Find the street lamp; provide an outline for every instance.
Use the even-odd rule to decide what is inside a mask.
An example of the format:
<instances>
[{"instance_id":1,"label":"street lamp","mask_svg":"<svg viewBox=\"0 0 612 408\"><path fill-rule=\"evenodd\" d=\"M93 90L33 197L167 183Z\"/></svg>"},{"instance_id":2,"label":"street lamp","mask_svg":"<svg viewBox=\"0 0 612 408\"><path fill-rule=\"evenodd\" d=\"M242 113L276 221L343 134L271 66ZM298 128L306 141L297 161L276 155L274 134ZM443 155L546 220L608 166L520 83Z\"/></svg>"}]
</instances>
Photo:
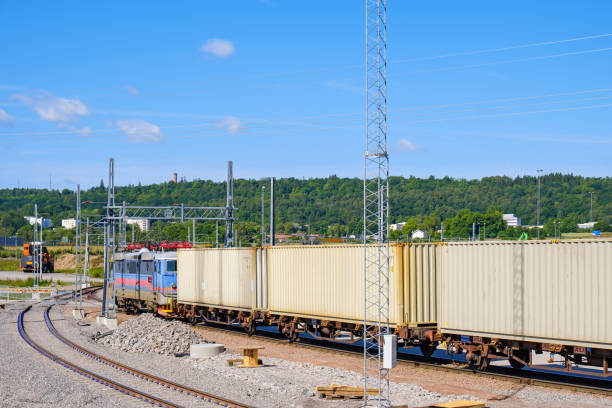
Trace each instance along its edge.
<instances>
[{"instance_id":1,"label":"street lamp","mask_svg":"<svg viewBox=\"0 0 612 408\"><path fill-rule=\"evenodd\" d=\"M544 171L541 169L537 169L538 176L537 177L537 183L538 187L537 196L537 217L536 221L537 235L538 240L540 237L540 227L539 229L540 223L540 174Z\"/></svg>"}]
</instances>

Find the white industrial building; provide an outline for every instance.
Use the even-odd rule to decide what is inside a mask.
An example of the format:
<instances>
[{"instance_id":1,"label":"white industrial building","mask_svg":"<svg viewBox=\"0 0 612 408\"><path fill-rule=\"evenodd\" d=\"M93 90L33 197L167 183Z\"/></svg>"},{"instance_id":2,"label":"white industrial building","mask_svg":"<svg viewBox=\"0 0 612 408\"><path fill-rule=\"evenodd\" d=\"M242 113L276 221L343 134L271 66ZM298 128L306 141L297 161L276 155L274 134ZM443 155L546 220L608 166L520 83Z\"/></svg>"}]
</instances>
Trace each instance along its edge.
<instances>
[{"instance_id":1,"label":"white industrial building","mask_svg":"<svg viewBox=\"0 0 612 408\"><path fill-rule=\"evenodd\" d=\"M586 222L588 223L583 223L577 224L579 229L593 229L595 225L596 222Z\"/></svg>"},{"instance_id":2,"label":"white industrial building","mask_svg":"<svg viewBox=\"0 0 612 408\"><path fill-rule=\"evenodd\" d=\"M411 237L413 239L425 239L429 238L429 236L427 232L423 230L418 229L413 231L412 230Z\"/></svg>"},{"instance_id":3,"label":"white industrial building","mask_svg":"<svg viewBox=\"0 0 612 408\"><path fill-rule=\"evenodd\" d=\"M505 222L506 222L507 226L515 227L517 226L521 226L521 218L517 217L516 215L512 213L513 214L503 214L502 217Z\"/></svg>"},{"instance_id":4,"label":"white industrial building","mask_svg":"<svg viewBox=\"0 0 612 408\"><path fill-rule=\"evenodd\" d=\"M47 218L44 218L40 217L36 218L33 216L24 216L24 218L28 221L30 225L35 225L33 224L37 223L43 227L41 228L50 228L52 225L52 220Z\"/></svg>"},{"instance_id":5,"label":"white industrial building","mask_svg":"<svg viewBox=\"0 0 612 408\"><path fill-rule=\"evenodd\" d=\"M141 231L149 231L150 227L150 220L145 218L127 218L127 222L128 226L133 224L138 226Z\"/></svg>"},{"instance_id":6,"label":"white industrial building","mask_svg":"<svg viewBox=\"0 0 612 408\"><path fill-rule=\"evenodd\" d=\"M407 223L405 222L401 222L396 224L391 224L389 225L389 229L393 231L399 230L401 231L405 225Z\"/></svg>"},{"instance_id":7,"label":"white industrial building","mask_svg":"<svg viewBox=\"0 0 612 408\"><path fill-rule=\"evenodd\" d=\"M74 218L70 218L68 219L62 219L61 222L61 226L66 229L74 229L76 226L76 219Z\"/></svg>"}]
</instances>

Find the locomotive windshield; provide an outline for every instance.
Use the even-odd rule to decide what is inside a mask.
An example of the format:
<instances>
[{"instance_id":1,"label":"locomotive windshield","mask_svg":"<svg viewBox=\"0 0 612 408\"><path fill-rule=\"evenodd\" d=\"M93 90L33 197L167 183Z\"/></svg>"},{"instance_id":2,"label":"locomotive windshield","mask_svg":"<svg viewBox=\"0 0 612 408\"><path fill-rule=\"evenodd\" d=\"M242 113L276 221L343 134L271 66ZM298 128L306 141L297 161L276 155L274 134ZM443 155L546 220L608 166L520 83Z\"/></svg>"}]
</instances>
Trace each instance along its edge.
<instances>
[{"instance_id":1,"label":"locomotive windshield","mask_svg":"<svg viewBox=\"0 0 612 408\"><path fill-rule=\"evenodd\" d=\"M168 260L167 263L167 272L176 272L177 268L177 261L175 260Z\"/></svg>"}]
</instances>

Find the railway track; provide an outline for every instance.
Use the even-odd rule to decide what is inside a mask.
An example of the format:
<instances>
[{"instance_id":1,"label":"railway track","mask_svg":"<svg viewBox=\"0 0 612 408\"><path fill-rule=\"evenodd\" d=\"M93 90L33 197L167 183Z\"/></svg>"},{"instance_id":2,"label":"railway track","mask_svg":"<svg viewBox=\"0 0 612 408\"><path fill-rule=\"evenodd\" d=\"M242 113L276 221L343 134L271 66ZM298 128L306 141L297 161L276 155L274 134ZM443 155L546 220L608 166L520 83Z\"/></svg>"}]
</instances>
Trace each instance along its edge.
<instances>
[{"instance_id":1,"label":"railway track","mask_svg":"<svg viewBox=\"0 0 612 408\"><path fill-rule=\"evenodd\" d=\"M548 373L539 371L523 370L518 371L508 367L489 366L489 371L475 371L466 364L460 364L448 359L410 355L399 353L397 358L398 365L405 365L443 371L488 377L522 384L590 393L599 395L612 396L612 381L600 379L565 375L552 372ZM301 338L299 342L289 343L286 338L282 337L278 334L259 331L251 337L271 342L281 342L294 347L308 348L337 354L362 355L362 348L358 346L328 342L324 344L307 339ZM229 333L237 335L246 335L242 328L212 325L207 322L206 329Z\"/></svg>"},{"instance_id":2,"label":"railway track","mask_svg":"<svg viewBox=\"0 0 612 408\"><path fill-rule=\"evenodd\" d=\"M165 392L169 390L182 398L191 397L200 401L215 404L220 406L236 408L251 408L247 405L217 396L158 377L106 358L80 346L61 335L55 327L50 316L51 303L43 313L44 322L49 332L58 340L77 353L103 365L105 369L112 368L124 375L130 375L132 379L137 379L160 386ZM134 386L126 385L124 381L118 381L107 375L100 374L98 370L93 371L75 363L74 359L70 359L42 346L39 342L35 341L25 328L24 321L24 316L33 309L31 304L19 313L17 323L19 335L29 345L44 356L76 373L119 392L155 406L164 407L180 407L181 405L173 400L153 395ZM69 294L61 296L72 296Z\"/></svg>"}]
</instances>

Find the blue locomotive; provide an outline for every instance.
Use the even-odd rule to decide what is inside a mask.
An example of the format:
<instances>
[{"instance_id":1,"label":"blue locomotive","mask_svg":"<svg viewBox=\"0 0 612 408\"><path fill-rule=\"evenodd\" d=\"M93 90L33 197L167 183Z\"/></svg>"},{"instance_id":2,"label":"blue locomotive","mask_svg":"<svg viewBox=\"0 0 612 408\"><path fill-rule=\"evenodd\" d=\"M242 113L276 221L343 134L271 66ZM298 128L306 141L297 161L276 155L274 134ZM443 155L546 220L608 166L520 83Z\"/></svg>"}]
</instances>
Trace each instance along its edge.
<instances>
[{"instance_id":1,"label":"blue locomotive","mask_svg":"<svg viewBox=\"0 0 612 408\"><path fill-rule=\"evenodd\" d=\"M136 252L115 253L112 271L112 276L115 292L115 302L119 310L123 310L129 313L136 313L144 311L163 314L172 314L176 300L177 288L177 267L176 252L152 252L144 248Z\"/></svg>"}]
</instances>

